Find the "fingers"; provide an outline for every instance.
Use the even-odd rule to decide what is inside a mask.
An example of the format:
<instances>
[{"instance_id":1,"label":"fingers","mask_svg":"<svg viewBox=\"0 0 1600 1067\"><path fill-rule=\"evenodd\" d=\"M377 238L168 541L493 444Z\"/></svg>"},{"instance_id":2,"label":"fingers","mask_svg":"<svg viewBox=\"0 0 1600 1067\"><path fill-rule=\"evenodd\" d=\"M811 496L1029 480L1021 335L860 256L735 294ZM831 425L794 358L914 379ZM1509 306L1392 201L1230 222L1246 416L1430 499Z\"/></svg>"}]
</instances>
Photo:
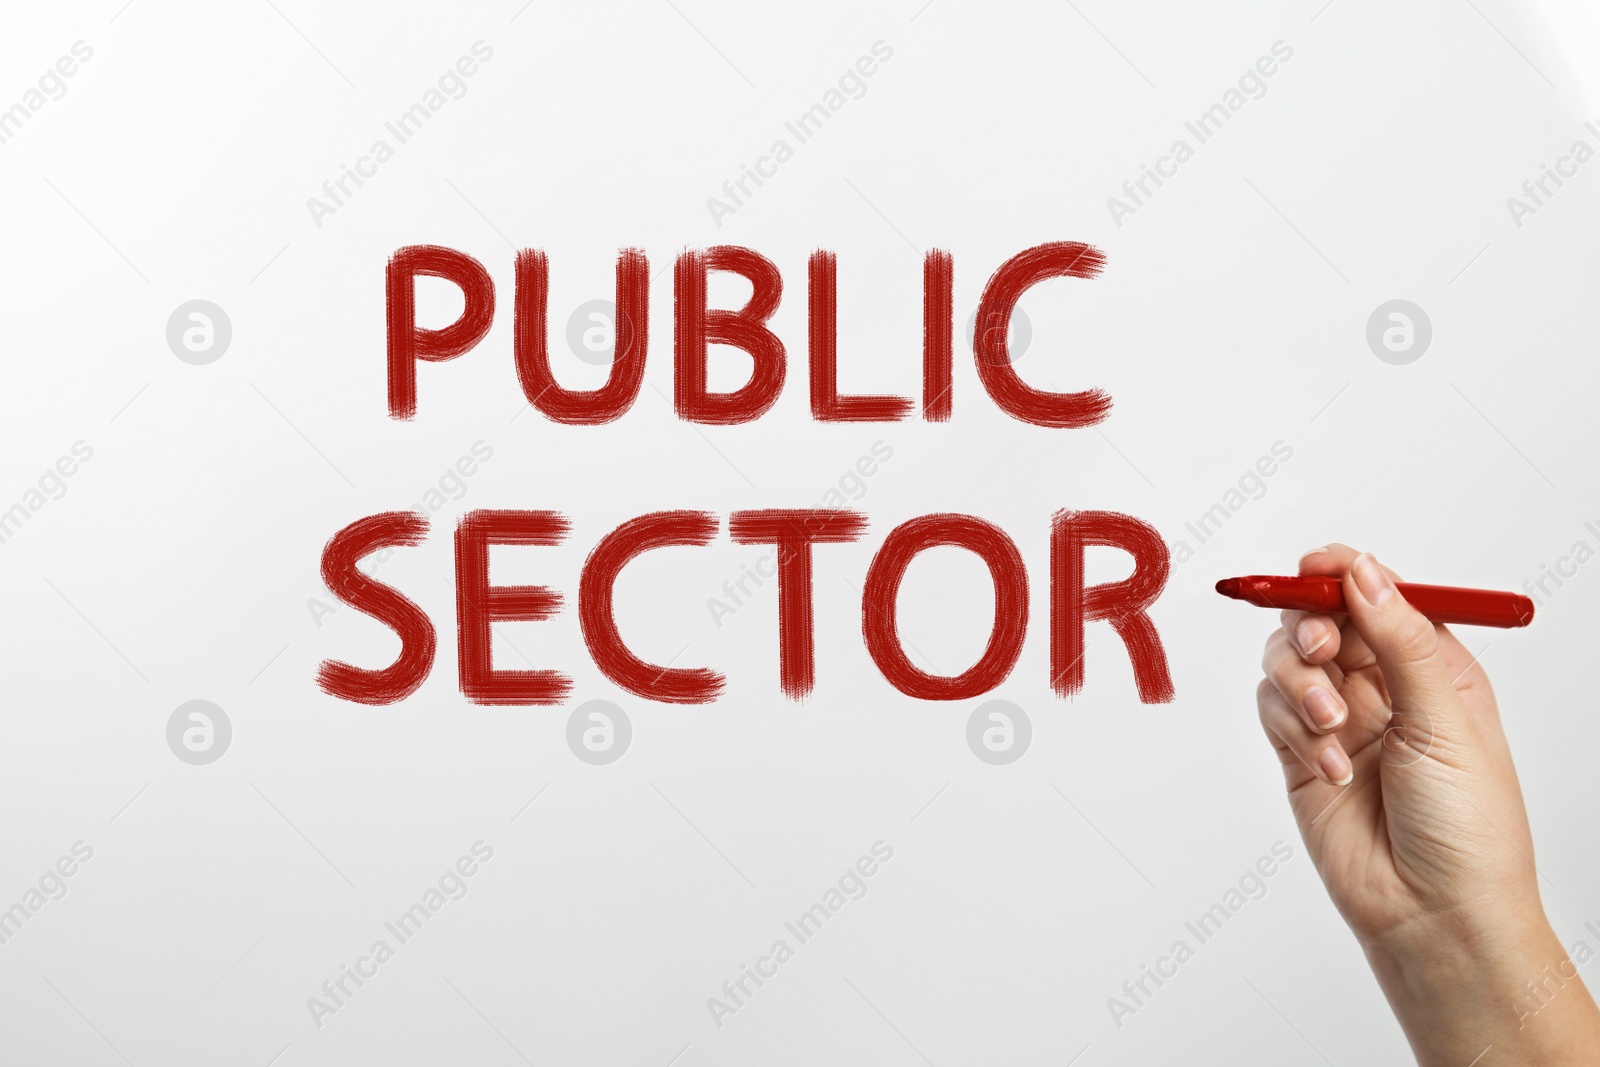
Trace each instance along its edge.
<instances>
[{"instance_id":1,"label":"fingers","mask_svg":"<svg viewBox=\"0 0 1600 1067\"><path fill-rule=\"evenodd\" d=\"M1342 578L1360 553L1346 544L1334 543L1304 553L1298 570L1301 575L1324 575ZM1347 669L1357 668L1373 661L1370 652L1359 635L1342 626L1335 639L1318 651L1312 662L1326 662L1336 658L1339 665ZM1437 631L1446 665L1453 677L1465 675L1479 684L1487 685L1487 679L1470 652L1448 628L1438 625ZM1390 578L1399 581L1401 577L1391 569L1383 568ZM1334 625L1339 628L1341 620L1331 619Z\"/></svg>"},{"instance_id":2,"label":"fingers","mask_svg":"<svg viewBox=\"0 0 1600 1067\"><path fill-rule=\"evenodd\" d=\"M1346 672L1358 672L1375 665L1376 659L1359 633L1350 624L1347 616L1313 616L1333 626L1336 636L1321 647L1308 661L1318 663L1332 663ZM1359 553L1356 549L1339 543L1332 543L1321 548L1310 550L1301 557L1298 573L1305 576L1318 575L1342 579ZM1398 581L1400 577L1390 570L1389 576ZM1303 625L1300 619L1296 618L1296 625Z\"/></svg>"},{"instance_id":3,"label":"fingers","mask_svg":"<svg viewBox=\"0 0 1600 1067\"><path fill-rule=\"evenodd\" d=\"M1342 630L1341 620L1332 616L1285 609L1281 614L1281 623L1292 644L1307 663L1320 664L1335 660L1348 643ZM1340 577L1357 554L1354 549L1336 543L1306 552L1300 560L1299 572L1302 576L1323 575Z\"/></svg>"},{"instance_id":4,"label":"fingers","mask_svg":"<svg viewBox=\"0 0 1600 1067\"><path fill-rule=\"evenodd\" d=\"M1284 630L1277 630L1269 637L1263 657L1263 669L1272 685L1312 732L1327 733L1339 729L1347 719L1348 709L1324 667L1308 663L1294 647Z\"/></svg>"},{"instance_id":5,"label":"fingers","mask_svg":"<svg viewBox=\"0 0 1600 1067\"><path fill-rule=\"evenodd\" d=\"M1284 609L1280 615L1282 630L1299 656L1308 663L1321 664L1334 660L1338 656L1343 642L1338 620L1330 616L1289 609Z\"/></svg>"},{"instance_id":6,"label":"fingers","mask_svg":"<svg viewBox=\"0 0 1600 1067\"><path fill-rule=\"evenodd\" d=\"M1359 553L1351 547L1338 543L1332 543L1323 547L1310 550L1301 557L1298 573L1304 576L1324 575L1341 576Z\"/></svg>"},{"instance_id":7,"label":"fingers","mask_svg":"<svg viewBox=\"0 0 1600 1067\"><path fill-rule=\"evenodd\" d=\"M1264 679L1258 688L1258 711L1263 728L1280 752L1280 759L1286 751L1308 772L1326 784L1341 787L1350 783L1354 777L1350 759L1335 736L1317 733L1310 729L1299 713L1270 681ZM1291 790L1296 786L1291 764L1286 760L1286 772Z\"/></svg>"},{"instance_id":8,"label":"fingers","mask_svg":"<svg viewBox=\"0 0 1600 1067\"><path fill-rule=\"evenodd\" d=\"M1306 783L1305 774L1329 785L1344 786L1352 780L1353 768L1342 737L1360 749L1389 723L1393 712L1422 711L1430 724L1439 713L1448 718L1466 711L1450 674L1462 674L1472 666L1464 648L1449 633L1416 611L1396 589L1397 576L1368 555L1340 543L1307 552L1300 562L1300 574L1334 576L1342 582L1348 617L1293 611L1282 612L1282 628L1269 639L1262 660L1267 677L1257 691L1260 719L1287 769L1291 791Z\"/></svg>"},{"instance_id":9,"label":"fingers","mask_svg":"<svg viewBox=\"0 0 1600 1067\"><path fill-rule=\"evenodd\" d=\"M1392 576L1369 554L1363 553L1353 559L1343 579L1345 599L1352 625L1375 656L1391 700L1396 709L1451 709L1460 704L1442 655L1440 637L1433 623L1411 606L1396 589Z\"/></svg>"}]
</instances>

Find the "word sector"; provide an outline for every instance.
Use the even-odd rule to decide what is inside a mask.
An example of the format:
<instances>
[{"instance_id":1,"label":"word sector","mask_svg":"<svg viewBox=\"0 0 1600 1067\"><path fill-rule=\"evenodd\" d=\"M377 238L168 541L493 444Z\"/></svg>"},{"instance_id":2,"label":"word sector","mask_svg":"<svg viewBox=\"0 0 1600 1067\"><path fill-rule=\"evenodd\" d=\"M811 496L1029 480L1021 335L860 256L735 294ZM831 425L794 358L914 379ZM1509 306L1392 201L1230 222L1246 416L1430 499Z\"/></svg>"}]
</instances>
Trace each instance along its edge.
<instances>
[{"instance_id":1,"label":"word sector","mask_svg":"<svg viewBox=\"0 0 1600 1067\"><path fill-rule=\"evenodd\" d=\"M869 656L890 685L912 698L936 701L966 700L993 690L1007 678L1019 660L1029 618L1030 594L1026 567L1013 539L991 522L966 514L938 513L912 518L889 531L868 567L862 589L861 630ZM1071 697L1085 684L1085 624L1107 621L1126 648L1142 703L1168 703L1175 695L1161 639L1147 611L1167 582L1170 566L1168 547L1148 523L1113 511L1061 511L1053 517L1050 535L1048 606L1050 686L1061 697ZM469 701L487 705L550 705L564 702L574 683L556 669L500 670L491 664L491 624L497 621L542 621L559 613L561 593L544 585L495 586L489 583L490 546L554 546L564 542L571 523L557 511L480 509L463 516L454 534L459 687ZM624 642L614 610L613 588L625 566L646 552L708 546L719 533L719 517L704 511L678 510L645 514L624 523L603 537L587 557L578 579L577 616L588 653L601 672L619 687L646 699L678 704L709 704L723 691L725 677L709 667L658 665L643 660ZM358 569L358 562L375 551L424 543L430 524L422 512L394 511L362 518L334 534L322 554L321 573L334 596L392 629L400 638L401 652L386 668L366 668L332 660L322 662L316 679L325 693L372 706L394 703L417 691L433 668L438 635L426 612L406 595ZM994 588L993 623L985 648L974 665L956 675L931 674L912 663L899 636L897 596L910 564L921 554L942 545L971 552L986 565ZM780 686L789 699L801 700L815 688L812 577L815 546L859 541L866 535L866 516L844 509L768 509L731 512L727 534L737 544L774 546L777 560ZM1132 556L1132 573L1124 580L1085 587L1085 554L1093 546L1116 548Z\"/></svg>"}]
</instances>

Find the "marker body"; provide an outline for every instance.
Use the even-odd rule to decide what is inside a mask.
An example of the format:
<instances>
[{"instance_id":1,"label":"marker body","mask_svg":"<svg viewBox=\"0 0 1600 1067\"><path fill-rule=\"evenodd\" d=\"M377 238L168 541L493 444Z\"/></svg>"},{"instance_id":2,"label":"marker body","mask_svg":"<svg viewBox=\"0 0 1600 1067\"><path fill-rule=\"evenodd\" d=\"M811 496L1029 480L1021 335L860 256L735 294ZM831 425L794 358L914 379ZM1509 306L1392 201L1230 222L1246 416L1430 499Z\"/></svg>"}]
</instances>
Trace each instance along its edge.
<instances>
[{"instance_id":1,"label":"marker body","mask_svg":"<svg viewBox=\"0 0 1600 1067\"><path fill-rule=\"evenodd\" d=\"M1396 587L1405 600L1433 621L1441 623L1511 628L1527 626L1533 620L1534 606L1531 598L1509 592L1398 582ZM1329 576L1285 576L1251 575L1219 581L1216 586L1219 593L1257 606L1332 614L1348 614L1340 579Z\"/></svg>"}]
</instances>

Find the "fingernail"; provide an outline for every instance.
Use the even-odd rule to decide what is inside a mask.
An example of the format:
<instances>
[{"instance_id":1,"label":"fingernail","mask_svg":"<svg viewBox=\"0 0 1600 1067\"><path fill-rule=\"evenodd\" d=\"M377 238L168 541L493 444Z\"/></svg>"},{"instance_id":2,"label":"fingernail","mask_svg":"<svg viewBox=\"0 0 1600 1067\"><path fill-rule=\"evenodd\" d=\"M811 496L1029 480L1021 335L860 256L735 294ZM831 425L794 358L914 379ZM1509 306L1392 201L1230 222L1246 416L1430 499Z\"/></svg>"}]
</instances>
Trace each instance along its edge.
<instances>
[{"instance_id":1,"label":"fingernail","mask_svg":"<svg viewBox=\"0 0 1600 1067\"><path fill-rule=\"evenodd\" d=\"M1375 606L1383 604L1395 590L1393 582L1371 554L1363 553L1352 563L1355 582L1362 596L1371 604Z\"/></svg>"},{"instance_id":2,"label":"fingernail","mask_svg":"<svg viewBox=\"0 0 1600 1067\"><path fill-rule=\"evenodd\" d=\"M1308 657L1314 653L1328 641L1331 636L1331 630L1323 623L1311 620L1302 621L1296 631L1296 640L1302 655Z\"/></svg>"},{"instance_id":3,"label":"fingernail","mask_svg":"<svg viewBox=\"0 0 1600 1067\"><path fill-rule=\"evenodd\" d=\"M1304 702L1310 718L1321 729L1330 730L1340 725L1344 720L1346 714L1344 706L1337 696L1324 687L1315 685L1308 688L1304 695Z\"/></svg>"},{"instance_id":4,"label":"fingernail","mask_svg":"<svg viewBox=\"0 0 1600 1067\"><path fill-rule=\"evenodd\" d=\"M1347 756L1340 747L1333 746L1324 750L1319 759L1319 763L1325 777L1332 785L1341 786L1349 784L1353 779L1353 769Z\"/></svg>"}]
</instances>

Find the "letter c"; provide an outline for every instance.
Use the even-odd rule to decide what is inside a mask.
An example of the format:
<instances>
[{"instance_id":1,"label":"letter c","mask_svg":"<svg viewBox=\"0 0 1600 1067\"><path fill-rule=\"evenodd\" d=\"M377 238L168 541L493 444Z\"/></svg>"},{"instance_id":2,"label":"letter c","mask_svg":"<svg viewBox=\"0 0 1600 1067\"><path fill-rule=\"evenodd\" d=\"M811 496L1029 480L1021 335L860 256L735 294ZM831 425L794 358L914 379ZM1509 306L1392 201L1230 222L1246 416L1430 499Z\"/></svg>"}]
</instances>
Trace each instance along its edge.
<instances>
[{"instance_id":1,"label":"letter c","mask_svg":"<svg viewBox=\"0 0 1600 1067\"><path fill-rule=\"evenodd\" d=\"M654 665L642 660L625 645L616 622L613 603L615 582L626 564L648 550L671 546L702 546L710 543L719 527L716 518L709 513L685 510L651 513L626 522L602 539L584 563L579 582L579 621L586 645L594 662L610 680L635 695L668 703L697 704L713 702L726 684L723 675L707 668L678 668Z\"/></svg>"},{"instance_id":2,"label":"letter c","mask_svg":"<svg viewBox=\"0 0 1600 1067\"><path fill-rule=\"evenodd\" d=\"M1107 257L1093 246L1076 242L1052 242L1030 248L1008 259L989 280L981 298L974 328L976 365L980 381L995 403L1013 418L1036 425L1060 428L1082 428L1104 421L1111 411L1112 397L1099 389L1062 393L1039 390L1023 382L1012 366L1008 345L1008 328L1013 310L1024 294L1038 283L1061 276L1089 280L1100 274Z\"/></svg>"}]
</instances>

